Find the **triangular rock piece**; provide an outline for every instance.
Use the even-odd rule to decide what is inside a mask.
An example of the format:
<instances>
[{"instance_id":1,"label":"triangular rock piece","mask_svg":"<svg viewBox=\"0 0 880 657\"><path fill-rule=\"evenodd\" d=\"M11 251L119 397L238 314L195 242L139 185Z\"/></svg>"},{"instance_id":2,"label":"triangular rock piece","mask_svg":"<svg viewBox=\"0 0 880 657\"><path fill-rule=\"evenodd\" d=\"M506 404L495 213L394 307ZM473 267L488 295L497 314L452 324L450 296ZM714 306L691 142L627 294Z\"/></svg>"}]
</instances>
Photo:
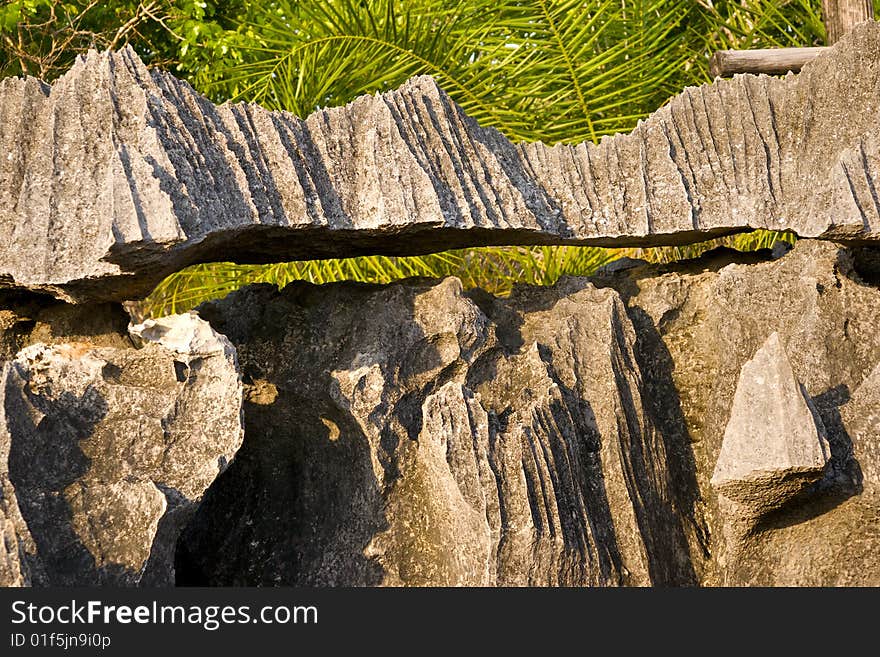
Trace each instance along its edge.
<instances>
[{"instance_id":1,"label":"triangular rock piece","mask_svg":"<svg viewBox=\"0 0 880 657\"><path fill-rule=\"evenodd\" d=\"M819 479L829 458L829 450L824 427L811 401L796 378L778 334L774 332L749 362L743 364L734 398L730 419L726 428L721 450L711 481L719 493L759 514L777 508Z\"/></svg>"}]
</instances>

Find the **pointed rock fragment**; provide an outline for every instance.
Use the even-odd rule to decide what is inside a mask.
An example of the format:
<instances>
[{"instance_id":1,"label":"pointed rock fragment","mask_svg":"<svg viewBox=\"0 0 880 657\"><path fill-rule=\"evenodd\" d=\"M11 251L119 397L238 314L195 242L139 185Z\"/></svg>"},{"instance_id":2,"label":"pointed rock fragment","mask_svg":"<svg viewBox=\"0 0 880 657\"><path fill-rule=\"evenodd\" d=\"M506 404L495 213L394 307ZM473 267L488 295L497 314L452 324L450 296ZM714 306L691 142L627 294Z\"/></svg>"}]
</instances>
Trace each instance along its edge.
<instances>
[{"instance_id":1,"label":"pointed rock fragment","mask_svg":"<svg viewBox=\"0 0 880 657\"><path fill-rule=\"evenodd\" d=\"M829 458L829 450L824 428L811 401L794 375L790 362L778 335L774 331L752 359L742 367L720 453L711 481L719 493L758 515L779 507L819 479Z\"/></svg>"}]
</instances>

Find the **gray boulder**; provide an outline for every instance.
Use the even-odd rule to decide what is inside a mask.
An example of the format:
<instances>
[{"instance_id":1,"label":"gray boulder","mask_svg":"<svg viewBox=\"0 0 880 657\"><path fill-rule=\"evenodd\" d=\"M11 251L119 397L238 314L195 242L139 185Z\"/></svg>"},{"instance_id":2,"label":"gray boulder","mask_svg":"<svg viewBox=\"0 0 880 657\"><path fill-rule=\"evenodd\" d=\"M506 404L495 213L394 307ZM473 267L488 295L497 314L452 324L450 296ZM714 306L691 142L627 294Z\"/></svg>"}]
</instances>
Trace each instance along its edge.
<instances>
[{"instance_id":1,"label":"gray boulder","mask_svg":"<svg viewBox=\"0 0 880 657\"><path fill-rule=\"evenodd\" d=\"M478 126L427 77L414 78L392 93L361 97L345 107L317 111L305 120L245 104L214 105L168 73L147 70L132 50L88 55L51 86L31 78L0 80L0 219L0 281L3 285L45 291L70 301L119 300L145 295L162 277L191 263L203 261L267 262L377 253L411 255L465 246L500 244L588 244L607 246L684 244L752 228L791 230L802 236L853 242L880 240L880 210L874 190L880 187L880 64L880 25L866 22L797 74L783 79L745 75L686 90L628 134L577 145L512 144L495 130Z\"/></svg>"},{"instance_id":2,"label":"gray boulder","mask_svg":"<svg viewBox=\"0 0 880 657\"><path fill-rule=\"evenodd\" d=\"M242 439L240 383L233 346L195 315L171 316L131 329L143 343L142 349L99 347L83 342L29 345L4 366L0 388L0 528L4 533L4 551L0 551L0 584L52 586L143 585L174 585L173 556L178 534L190 518L204 492L236 452Z\"/></svg>"},{"instance_id":3,"label":"gray boulder","mask_svg":"<svg viewBox=\"0 0 880 657\"><path fill-rule=\"evenodd\" d=\"M880 270L876 250L802 239L793 250L746 254L720 249L692 262L608 268L592 279L565 279L552 288L518 288L508 299L462 290L457 280L410 280L387 286L294 284L282 291L255 285L200 309L213 328L188 317L146 322L127 331L108 307L18 300L3 316L0 346L15 357L6 366L0 422L0 581L11 584L494 585L880 585L880 436L876 419L880 410ZM244 384L241 392L230 345L235 345ZM247 435L236 454L241 428L242 400Z\"/></svg>"},{"instance_id":4,"label":"gray boulder","mask_svg":"<svg viewBox=\"0 0 880 657\"><path fill-rule=\"evenodd\" d=\"M202 314L237 346L244 378L247 437L234 463L212 486L177 547L178 582L217 585L617 585L621 584L780 585L876 584L880 579L880 489L873 483L879 470L876 424L880 302L870 252L803 240L791 252L743 254L721 249L693 262L607 270L591 280L566 279L553 288L518 288L508 300L462 291L454 278L439 283L407 281L388 286L294 284L282 291L257 285L201 307Z\"/></svg>"}]
</instances>

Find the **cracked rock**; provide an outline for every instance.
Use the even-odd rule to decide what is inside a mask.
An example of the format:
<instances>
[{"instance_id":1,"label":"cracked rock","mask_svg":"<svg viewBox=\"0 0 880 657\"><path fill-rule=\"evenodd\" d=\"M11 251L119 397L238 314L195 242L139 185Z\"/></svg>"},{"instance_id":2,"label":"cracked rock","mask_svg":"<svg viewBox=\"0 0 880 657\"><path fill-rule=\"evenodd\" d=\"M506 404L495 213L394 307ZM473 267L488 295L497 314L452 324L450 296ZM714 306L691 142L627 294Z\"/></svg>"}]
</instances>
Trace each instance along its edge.
<instances>
[{"instance_id":1,"label":"cracked rock","mask_svg":"<svg viewBox=\"0 0 880 657\"><path fill-rule=\"evenodd\" d=\"M4 539L0 557L0 584L45 586L170 585L174 583L173 555L178 533L197 507L204 491L235 454L242 440L241 389L233 347L195 315L175 316L135 329L145 343L142 349L99 347L82 342L29 345L4 367L0 391L0 527Z\"/></svg>"},{"instance_id":2,"label":"cracked rock","mask_svg":"<svg viewBox=\"0 0 880 657\"><path fill-rule=\"evenodd\" d=\"M850 248L815 240L799 240L791 252L771 260L769 252L744 254L721 248L693 261L628 269L593 279L595 284L614 287L623 297L638 337L636 354L643 374L645 404L668 446L667 459L677 494L676 510L688 530L691 561L703 586L781 586L878 585L880 578L880 488L875 483L880 466L875 417L878 401L875 369L880 361L880 291L876 274L876 249ZM819 415L828 442L829 458L821 478L802 495L757 517L754 510L726 499L710 482L723 449L742 370L773 334L777 331L794 375ZM749 412L764 408L760 399Z\"/></svg>"}]
</instances>

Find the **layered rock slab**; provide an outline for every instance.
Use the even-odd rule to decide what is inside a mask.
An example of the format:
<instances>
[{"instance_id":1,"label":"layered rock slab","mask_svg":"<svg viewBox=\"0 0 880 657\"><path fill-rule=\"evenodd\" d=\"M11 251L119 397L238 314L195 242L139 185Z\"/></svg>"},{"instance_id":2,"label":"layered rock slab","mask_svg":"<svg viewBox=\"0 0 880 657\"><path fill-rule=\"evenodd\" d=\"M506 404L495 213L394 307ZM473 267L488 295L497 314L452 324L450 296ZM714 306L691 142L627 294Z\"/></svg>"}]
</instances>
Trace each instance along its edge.
<instances>
[{"instance_id":1,"label":"layered rock slab","mask_svg":"<svg viewBox=\"0 0 880 657\"><path fill-rule=\"evenodd\" d=\"M405 282L382 287L342 284L318 287L296 282L280 292L268 286L253 286L201 307L200 313L236 345L245 381L246 440L231 467L218 478L180 541L177 559L178 583L223 585L607 585L693 582L685 535L672 507L664 445L643 408L641 374L633 354L635 335L618 295L577 280L554 289L526 289L508 299L463 294L457 278L438 282Z\"/></svg>"},{"instance_id":2,"label":"layered rock slab","mask_svg":"<svg viewBox=\"0 0 880 657\"><path fill-rule=\"evenodd\" d=\"M4 551L0 556L0 585L69 586L165 586L175 584L173 556L178 534L191 516L206 488L234 455L242 439L240 384L233 347L194 315L174 316L131 329L143 344L142 348L99 347L85 342L28 345L4 366L0 398L0 527L4 532Z\"/></svg>"},{"instance_id":3,"label":"layered rock slab","mask_svg":"<svg viewBox=\"0 0 880 657\"><path fill-rule=\"evenodd\" d=\"M802 236L870 242L880 238L878 111L880 107L880 26L867 22L794 76L781 79L745 75L684 91L627 135L619 135L595 145L512 144L495 130L478 126L427 77L414 78L393 92L360 98L344 107L318 111L304 120L244 103L215 106L169 74L145 69L132 50L88 55L50 87L32 78L0 80L0 278L4 285L39 289L73 301L135 298L148 292L164 275L197 261L265 262L378 253L409 255L464 246L499 244L591 244L605 246L680 244L752 228L792 230Z\"/></svg>"}]
</instances>

